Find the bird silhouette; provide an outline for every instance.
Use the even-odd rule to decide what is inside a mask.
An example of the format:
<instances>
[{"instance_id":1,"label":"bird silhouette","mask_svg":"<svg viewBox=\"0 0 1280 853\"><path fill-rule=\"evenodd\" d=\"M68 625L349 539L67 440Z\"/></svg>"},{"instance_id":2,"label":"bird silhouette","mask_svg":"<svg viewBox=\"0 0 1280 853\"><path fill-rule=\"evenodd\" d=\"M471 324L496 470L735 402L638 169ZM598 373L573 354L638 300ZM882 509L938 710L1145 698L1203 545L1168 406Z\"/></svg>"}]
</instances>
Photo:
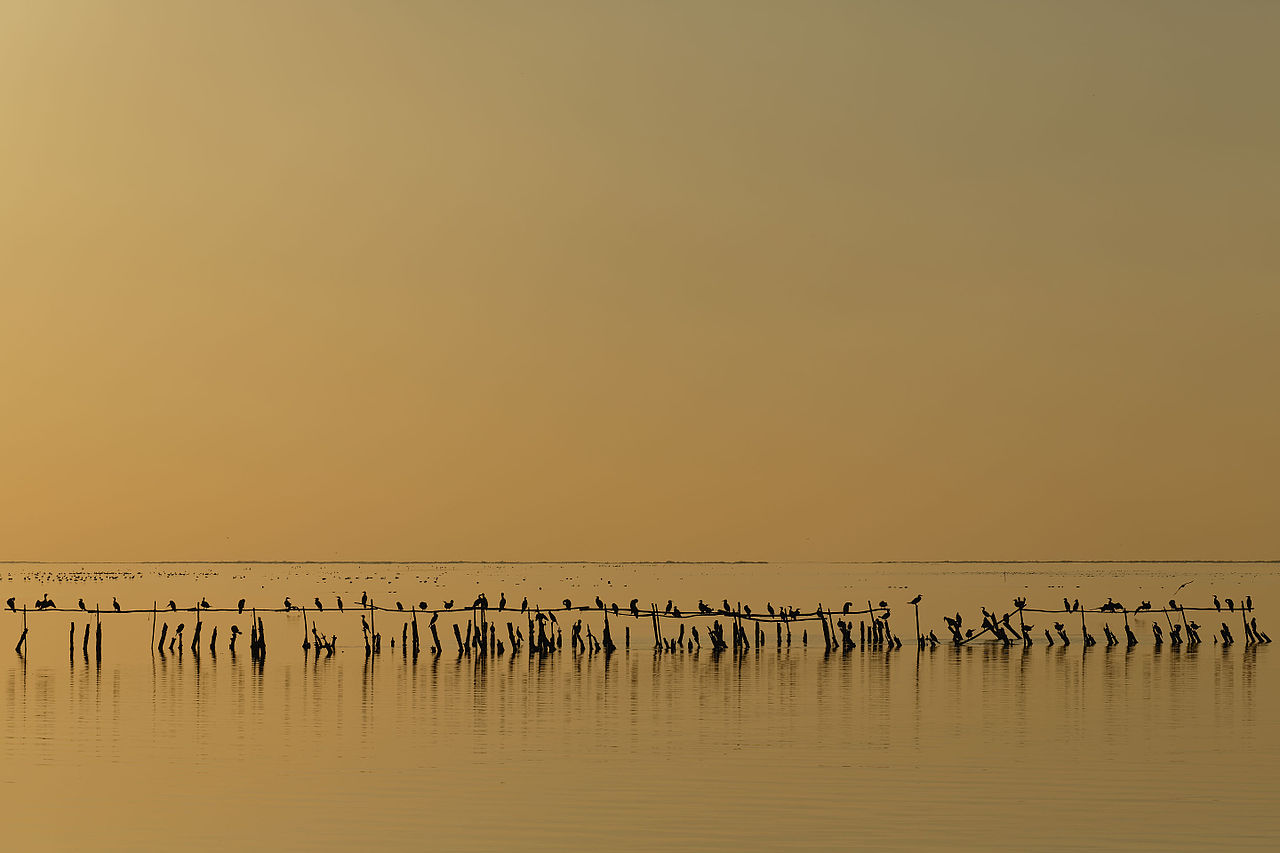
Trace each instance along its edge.
<instances>
[{"instance_id":1,"label":"bird silhouette","mask_svg":"<svg viewBox=\"0 0 1280 853\"><path fill-rule=\"evenodd\" d=\"M731 608L727 599L723 599L723 608L725 613L727 614L732 612L732 608Z\"/></svg>"},{"instance_id":2,"label":"bird silhouette","mask_svg":"<svg viewBox=\"0 0 1280 853\"><path fill-rule=\"evenodd\" d=\"M421 601L418 606L418 610L419 609L424 611L428 609L428 605L426 601Z\"/></svg>"},{"instance_id":3,"label":"bird silhouette","mask_svg":"<svg viewBox=\"0 0 1280 853\"><path fill-rule=\"evenodd\" d=\"M751 615L751 610L749 605L743 605L743 611L749 618Z\"/></svg>"},{"instance_id":4,"label":"bird silhouette","mask_svg":"<svg viewBox=\"0 0 1280 853\"><path fill-rule=\"evenodd\" d=\"M1073 612L1078 612L1080 609L1080 604L1078 598L1074 600L1072 607Z\"/></svg>"},{"instance_id":5,"label":"bird silhouette","mask_svg":"<svg viewBox=\"0 0 1280 853\"><path fill-rule=\"evenodd\" d=\"M1224 598L1225 601L1228 607L1229 612L1234 612L1234 601L1230 598Z\"/></svg>"},{"instance_id":6,"label":"bird silhouette","mask_svg":"<svg viewBox=\"0 0 1280 853\"><path fill-rule=\"evenodd\" d=\"M611 607L612 613L616 616L619 612L619 607L617 602L612 602Z\"/></svg>"},{"instance_id":7,"label":"bird silhouette","mask_svg":"<svg viewBox=\"0 0 1280 853\"><path fill-rule=\"evenodd\" d=\"M242 598L238 603L237 612L242 614L246 604L246 600Z\"/></svg>"},{"instance_id":8,"label":"bird silhouette","mask_svg":"<svg viewBox=\"0 0 1280 853\"><path fill-rule=\"evenodd\" d=\"M79 609L87 612L87 608L82 597L78 600Z\"/></svg>"},{"instance_id":9,"label":"bird silhouette","mask_svg":"<svg viewBox=\"0 0 1280 853\"><path fill-rule=\"evenodd\" d=\"M1174 599L1170 599L1168 603L1169 609L1174 610L1179 610L1178 605Z\"/></svg>"},{"instance_id":10,"label":"bird silhouette","mask_svg":"<svg viewBox=\"0 0 1280 853\"><path fill-rule=\"evenodd\" d=\"M567 598L563 600L564 609L568 610L572 607L570 599Z\"/></svg>"},{"instance_id":11,"label":"bird silhouette","mask_svg":"<svg viewBox=\"0 0 1280 853\"><path fill-rule=\"evenodd\" d=\"M11 597L7 599L6 604L9 609L16 612L15 603L15 597Z\"/></svg>"},{"instance_id":12,"label":"bird silhouette","mask_svg":"<svg viewBox=\"0 0 1280 853\"><path fill-rule=\"evenodd\" d=\"M448 600L444 602L444 608L449 611L453 606L455 600Z\"/></svg>"},{"instance_id":13,"label":"bird silhouette","mask_svg":"<svg viewBox=\"0 0 1280 853\"><path fill-rule=\"evenodd\" d=\"M966 630L966 638L972 638L974 634L974 629L970 628Z\"/></svg>"},{"instance_id":14,"label":"bird silhouette","mask_svg":"<svg viewBox=\"0 0 1280 853\"><path fill-rule=\"evenodd\" d=\"M597 595L595 598L595 602L598 610L605 610L605 605L601 598Z\"/></svg>"},{"instance_id":15,"label":"bird silhouette","mask_svg":"<svg viewBox=\"0 0 1280 853\"><path fill-rule=\"evenodd\" d=\"M527 596L522 599L521 609L520 607L520 612L523 613L527 612L528 606Z\"/></svg>"},{"instance_id":16,"label":"bird silhouette","mask_svg":"<svg viewBox=\"0 0 1280 853\"><path fill-rule=\"evenodd\" d=\"M121 607L117 599L113 595L113 609L117 612L121 612Z\"/></svg>"},{"instance_id":17,"label":"bird silhouette","mask_svg":"<svg viewBox=\"0 0 1280 853\"><path fill-rule=\"evenodd\" d=\"M638 606L638 599L634 598L630 602L629 608L632 616L635 617L639 615Z\"/></svg>"},{"instance_id":18,"label":"bird silhouette","mask_svg":"<svg viewBox=\"0 0 1280 853\"><path fill-rule=\"evenodd\" d=\"M1059 631L1063 631L1064 627L1063 623L1059 622L1053 622L1055 630Z\"/></svg>"},{"instance_id":19,"label":"bird silhouette","mask_svg":"<svg viewBox=\"0 0 1280 853\"><path fill-rule=\"evenodd\" d=\"M848 601L844 603L842 613L846 615L849 613L852 607L852 602Z\"/></svg>"},{"instance_id":20,"label":"bird silhouette","mask_svg":"<svg viewBox=\"0 0 1280 853\"><path fill-rule=\"evenodd\" d=\"M888 606L887 601L881 600L878 606L881 608L885 608Z\"/></svg>"},{"instance_id":21,"label":"bird silhouette","mask_svg":"<svg viewBox=\"0 0 1280 853\"><path fill-rule=\"evenodd\" d=\"M211 609L211 605L206 599L202 597L202 599L199 606L203 609Z\"/></svg>"},{"instance_id":22,"label":"bird silhouette","mask_svg":"<svg viewBox=\"0 0 1280 853\"><path fill-rule=\"evenodd\" d=\"M914 605L918 605L922 599L922 595L918 594L908 604Z\"/></svg>"},{"instance_id":23,"label":"bird silhouette","mask_svg":"<svg viewBox=\"0 0 1280 853\"><path fill-rule=\"evenodd\" d=\"M396 606L398 611L403 611L404 609L403 605L400 601L396 601Z\"/></svg>"},{"instance_id":24,"label":"bird silhouette","mask_svg":"<svg viewBox=\"0 0 1280 853\"><path fill-rule=\"evenodd\" d=\"M498 610L505 610L506 604L505 592L500 594L500 598L498 606Z\"/></svg>"},{"instance_id":25,"label":"bird silhouette","mask_svg":"<svg viewBox=\"0 0 1280 853\"><path fill-rule=\"evenodd\" d=\"M669 614L671 613L673 606L673 601L669 599L664 610L664 613Z\"/></svg>"},{"instance_id":26,"label":"bird silhouette","mask_svg":"<svg viewBox=\"0 0 1280 853\"><path fill-rule=\"evenodd\" d=\"M1245 610L1250 611L1252 610L1252 604L1251 595L1247 595L1246 597L1244 606Z\"/></svg>"},{"instance_id":27,"label":"bird silhouette","mask_svg":"<svg viewBox=\"0 0 1280 853\"><path fill-rule=\"evenodd\" d=\"M1072 609L1070 601L1064 597L1063 601L1064 605L1064 610L1067 612L1071 612Z\"/></svg>"},{"instance_id":28,"label":"bird silhouette","mask_svg":"<svg viewBox=\"0 0 1280 853\"><path fill-rule=\"evenodd\" d=\"M314 602L315 606L318 611L323 611L323 605L319 597L315 597Z\"/></svg>"},{"instance_id":29,"label":"bird silhouette","mask_svg":"<svg viewBox=\"0 0 1280 853\"><path fill-rule=\"evenodd\" d=\"M1135 612L1147 611L1151 609L1151 601L1143 601L1140 605Z\"/></svg>"},{"instance_id":30,"label":"bird silhouette","mask_svg":"<svg viewBox=\"0 0 1280 853\"><path fill-rule=\"evenodd\" d=\"M1221 604L1217 595L1215 594L1213 597L1213 603L1216 611L1221 611Z\"/></svg>"},{"instance_id":31,"label":"bird silhouette","mask_svg":"<svg viewBox=\"0 0 1280 853\"><path fill-rule=\"evenodd\" d=\"M176 604L174 600L169 600L168 606L171 611L176 611Z\"/></svg>"},{"instance_id":32,"label":"bird silhouette","mask_svg":"<svg viewBox=\"0 0 1280 853\"><path fill-rule=\"evenodd\" d=\"M367 593L362 591L361 602L362 607L367 605Z\"/></svg>"},{"instance_id":33,"label":"bird silhouette","mask_svg":"<svg viewBox=\"0 0 1280 853\"><path fill-rule=\"evenodd\" d=\"M361 616L362 624L362 628L365 632L369 632L369 625L367 621L366 616L362 614Z\"/></svg>"},{"instance_id":34,"label":"bird silhouette","mask_svg":"<svg viewBox=\"0 0 1280 853\"><path fill-rule=\"evenodd\" d=\"M284 609L286 612L291 611L292 607L291 601L288 596L284 600Z\"/></svg>"},{"instance_id":35,"label":"bird silhouette","mask_svg":"<svg viewBox=\"0 0 1280 853\"><path fill-rule=\"evenodd\" d=\"M342 612L344 607L342 599L339 595L336 599L337 603L337 607L340 612Z\"/></svg>"},{"instance_id":36,"label":"bird silhouette","mask_svg":"<svg viewBox=\"0 0 1280 853\"><path fill-rule=\"evenodd\" d=\"M775 609L770 602L766 602L766 609L770 616L775 615Z\"/></svg>"}]
</instances>

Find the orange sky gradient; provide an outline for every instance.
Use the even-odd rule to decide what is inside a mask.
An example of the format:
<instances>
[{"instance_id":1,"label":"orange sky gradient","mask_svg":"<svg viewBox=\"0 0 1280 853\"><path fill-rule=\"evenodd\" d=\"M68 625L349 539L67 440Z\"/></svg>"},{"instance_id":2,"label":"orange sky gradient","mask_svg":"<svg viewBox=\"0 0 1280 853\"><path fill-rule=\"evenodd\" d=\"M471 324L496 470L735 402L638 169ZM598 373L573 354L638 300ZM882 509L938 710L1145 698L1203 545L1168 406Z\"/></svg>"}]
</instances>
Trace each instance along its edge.
<instances>
[{"instance_id":1,"label":"orange sky gradient","mask_svg":"<svg viewBox=\"0 0 1280 853\"><path fill-rule=\"evenodd\" d=\"M0 3L0 557L7 559L829 559L1280 557L1280 51L1274 50L1280 5L1248 2L1115 4L720 2L656 4L182 3Z\"/></svg>"}]
</instances>

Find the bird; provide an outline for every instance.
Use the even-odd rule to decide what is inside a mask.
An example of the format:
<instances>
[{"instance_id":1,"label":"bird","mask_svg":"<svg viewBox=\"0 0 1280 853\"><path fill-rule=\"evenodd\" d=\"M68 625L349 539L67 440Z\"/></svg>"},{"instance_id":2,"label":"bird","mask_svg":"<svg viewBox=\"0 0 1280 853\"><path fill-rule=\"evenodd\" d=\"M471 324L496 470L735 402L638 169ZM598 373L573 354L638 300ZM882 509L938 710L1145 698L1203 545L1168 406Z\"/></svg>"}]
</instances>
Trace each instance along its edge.
<instances>
[{"instance_id":1,"label":"bird","mask_svg":"<svg viewBox=\"0 0 1280 853\"><path fill-rule=\"evenodd\" d=\"M1250 611L1252 610L1252 604L1251 595L1247 595L1245 601L1245 605L1244 603L1245 610Z\"/></svg>"},{"instance_id":2,"label":"bird","mask_svg":"<svg viewBox=\"0 0 1280 853\"><path fill-rule=\"evenodd\" d=\"M567 598L563 600L564 609L568 610L572 607L570 599Z\"/></svg>"},{"instance_id":3,"label":"bird","mask_svg":"<svg viewBox=\"0 0 1280 853\"><path fill-rule=\"evenodd\" d=\"M211 605L203 596L200 605L201 609L211 609Z\"/></svg>"},{"instance_id":4,"label":"bird","mask_svg":"<svg viewBox=\"0 0 1280 853\"><path fill-rule=\"evenodd\" d=\"M672 614L677 618L681 618L681 612L677 605L676 607L673 608ZM683 630L683 625L682 628Z\"/></svg>"},{"instance_id":5,"label":"bird","mask_svg":"<svg viewBox=\"0 0 1280 853\"><path fill-rule=\"evenodd\" d=\"M80 610L87 612L87 608L84 602L83 598L80 598L78 602Z\"/></svg>"},{"instance_id":6,"label":"bird","mask_svg":"<svg viewBox=\"0 0 1280 853\"><path fill-rule=\"evenodd\" d=\"M600 611L605 609L604 603L601 598L597 595L595 598L595 602L597 607Z\"/></svg>"},{"instance_id":7,"label":"bird","mask_svg":"<svg viewBox=\"0 0 1280 853\"><path fill-rule=\"evenodd\" d=\"M404 609L402 602L398 601L397 600L396 605L398 611L403 611Z\"/></svg>"},{"instance_id":8,"label":"bird","mask_svg":"<svg viewBox=\"0 0 1280 853\"><path fill-rule=\"evenodd\" d=\"M1064 605L1064 609L1067 613L1072 611L1071 603L1065 596L1063 600Z\"/></svg>"},{"instance_id":9,"label":"bird","mask_svg":"<svg viewBox=\"0 0 1280 853\"><path fill-rule=\"evenodd\" d=\"M323 607L322 603L319 597L315 597L314 602L315 606L318 611L322 611Z\"/></svg>"},{"instance_id":10,"label":"bird","mask_svg":"<svg viewBox=\"0 0 1280 853\"><path fill-rule=\"evenodd\" d=\"M1217 595L1215 594L1213 597L1213 603L1216 611L1221 611L1221 604Z\"/></svg>"},{"instance_id":11,"label":"bird","mask_svg":"<svg viewBox=\"0 0 1280 853\"><path fill-rule=\"evenodd\" d=\"M424 611L428 609L428 605L426 601L420 601L418 607L419 609Z\"/></svg>"},{"instance_id":12,"label":"bird","mask_svg":"<svg viewBox=\"0 0 1280 853\"><path fill-rule=\"evenodd\" d=\"M237 612L242 614L246 604L246 600L242 598L238 603Z\"/></svg>"},{"instance_id":13,"label":"bird","mask_svg":"<svg viewBox=\"0 0 1280 853\"><path fill-rule=\"evenodd\" d=\"M668 600L665 608L664 613L669 614L671 613L673 606L672 600Z\"/></svg>"},{"instance_id":14,"label":"bird","mask_svg":"<svg viewBox=\"0 0 1280 853\"><path fill-rule=\"evenodd\" d=\"M1230 598L1226 598L1225 601L1228 607L1229 612L1234 612L1234 601Z\"/></svg>"},{"instance_id":15,"label":"bird","mask_svg":"<svg viewBox=\"0 0 1280 853\"><path fill-rule=\"evenodd\" d=\"M117 612L121 612L121 607L117 599L113 595L113 609Z\"/></svg>"},{"instance_id":16,"label":"bird","mask_svg":"<svg viewBox=\"0 0 1280 853\"><path fill-rule=\"evenodd\" d=\"M619 612L619 607L617 602L612 602L611 607L612 613L616 616Z\"/></svg>"},{"instance_id":17,"label":"bird","mask_svg":"<svg viewBox=\"0 0 1280 853\"><path fill-rule=\"evenodd\" d=\"M505 610L506 604L505 592L501 593L498 608L500 611Z\"/></svg>"},{"instance_id":18,"label":"bird","mask_svg":"<svg viewBox=\"0 0 1280 853\"><path fill-rule=\"evenodd\" d=\"M448 600L444 602L444 608L449 611L453 606L455 600Z\"/></svg>"},{"instance_id":19,"label":"bird","mask_svg":"<svg viewBox=\"0 0 1280 853\"><path fill-rule=\"evenodd\" d=\"M1175 610L1179 609L1177 604L1174 599L1170 599L1168 603L1169 609Z\"/></svg>"},{"instance_id":20,"label":"bird","mask_svg":"<svg viewBox=\"0 0 1280 853\"><path fill-rule=\"evenodd\" d=\"M1060 632L1064 630L1064 625L1060 622L1053 622L1055 630L1060 631Z\"/></svg>"},{"instance_id":21,"label":"bird","mask_svg":"<svg viewBox=\"0 0 1280 853\"><path fill-rule=\"evenodd\" d=\"M337 596L337 607L340 612L342 612L344 607L343 602L340 596Z\"/></svg>"},{"instance_id":22,"label":"bird","mask_svg":"<svg viewBox=\"0 0 1280 853\"><path fill-rule=\"evenodd\" d=\"M966 637L968 638L972 638L974 634L974 629L970 628L966 630Z\"/></svg>"},{"instance_id":23,"label":"bird","mask_svg":"<svg viewBox=\"0 0 1280 853\"><path fill-rule=\"evenodd\" d=\"M751 610L749 605L743 605L743 611L749 618L751 615Z\"/></svg>"},{"instance_id":24,"label":"bird","mask_svg":"<svg viewBox=\"0 0 1280 853\"><path fill-rule=\"evenodd\" d=\"M286 612L291 611L292 607L291 601L288 596L284 600L284 609Z\"/></svg>"},{"instance_id":25,"label":"bird","mask_svg":"<svg viewBox=\"0 0 1280 853\"><path fill-rule=\"evenodd\" d=\"M630 601L629 607L632 616L637 618L639 614L638 607L638 599L634 598Z\"/></svg>"},{"instance_id":26,"label":"bird","mask_svg":"<svg viewBox=\"0 0 1280 853\"><path fill-rule=\"evenodd\" d=\"M1072 607L1073 612L1078 612L1080 609L1080 604L1078 598L1074 600Z\"/></svg>"},{"instance_id":27,"label":"bird","mask_svg":"<svg viewBox=\"0 0 1280 853\"><path fill-rule=\"evenodd\" d=\"M369 626L366 617L362 613L361 617L362 621L362 627L365 632L369 632Z\"/></svg>"},{"instance_id":28,"label":"bird","mask_svg":"<svg viewBox=\"0 0 1280 853\"><path fill-rule=\"evenodd\" d=\"M15 603L15 597L9 597L6 602L8 608L12 611L16 612Z\"/></svg>"},{"instance_id":29,"label":"bird","mask_svg":"<svg viewBox=\"0 0 1280 853\"><path fill-rule=\"evenodd\" d=\"M520 607L520 612L523 613L527 612L528 606L527 596L522 599L521 609Z\"/></svg>"},{"instance_id":30,"label":"bird","mask_svg":"<svg viewBox=\"0 0 1280 853\"><path fill-rule=\"evenodd\" d=\"M775 609L770 602L766 602L766 609L770 616L775 615Z\"/></svg>"},{"instance_id":31,"label":"bird","mask_svg":"<svg viewBox=\"0 0 1280 853\"><path fill-rule=\"evenodd\" d=\"M176 604L174 600L169 600L168 606L171 611L176 611Z\"/></svg>"},{"instance_id":32,"label":"bird","mask_svg":"<svg viewBox=\"0 0 1280 853\"><path fill-rule=\"evenodd\" d=\"M1151 609L1151 601L1143 601L1140 605L1135 612L1145 611Z\"/></svg>"},{"instance_id":33,"label":"bird","mask_svg":"<svg viewBox=\"0 0 1280 853\"><path fill-rule=\"evenodd\" d=\"M918 594L909 602L912 605L918 605L922 599L922 595Z\"/></svg>"},{"instance_id":34,"label":"bird","mask_svg":"<svg viewBox=\"0 0 1280 853\"><path fill-rule=\"evenodd\" d=\"M361 602L361 606L367 606L367 592L362 591Z\"/></svg>"},{"instance_id":35,"label":"bird","mask_svg":"<svg viewBox=\"0 0 1280 853\"><path fill-rule=\"evenodd\" d=\"M888 606L887 601L881 600L878 606L881 608L885 608Z\"/></svg>"},{"instance_id":36,"label":"bird","mask_svg":"<svg viewBox=\"0 0 1280 853\"><path fill-rule=\"evenodd\" d=\"M844 603L842 613L846 615L849 613L852 607L852 602L848 601Z\"/></svg>"},{"instance_id":37,"label":"bird","mask_svg":"<svg viewBox=\"0 0 1280 853\"><path fill-rule=\"evenodd\" d=\"M723 609L726 614L733 612L726 598L723 601Z\"/></svg>"}]
</instances>

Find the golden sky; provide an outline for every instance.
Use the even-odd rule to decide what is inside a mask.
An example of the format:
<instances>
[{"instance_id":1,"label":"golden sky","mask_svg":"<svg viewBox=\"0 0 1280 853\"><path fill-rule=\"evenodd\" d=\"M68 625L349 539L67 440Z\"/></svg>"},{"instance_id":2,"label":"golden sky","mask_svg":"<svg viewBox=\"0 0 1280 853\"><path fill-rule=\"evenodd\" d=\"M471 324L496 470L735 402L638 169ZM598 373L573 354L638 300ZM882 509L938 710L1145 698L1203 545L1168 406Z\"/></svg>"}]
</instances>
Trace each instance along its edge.
<instances>
[{"instance_id":1,"label":"golden sky","mask_svg":"<svg viewBox=\"0 0 1280 853\"><path fill-rule=\"evenodd\" d=\"M0 35L0 556L9 559L804 559L1280 556L1280 50L1280 3L708 2L668 3L0 2Z\"/></svg>"}]
</instances>

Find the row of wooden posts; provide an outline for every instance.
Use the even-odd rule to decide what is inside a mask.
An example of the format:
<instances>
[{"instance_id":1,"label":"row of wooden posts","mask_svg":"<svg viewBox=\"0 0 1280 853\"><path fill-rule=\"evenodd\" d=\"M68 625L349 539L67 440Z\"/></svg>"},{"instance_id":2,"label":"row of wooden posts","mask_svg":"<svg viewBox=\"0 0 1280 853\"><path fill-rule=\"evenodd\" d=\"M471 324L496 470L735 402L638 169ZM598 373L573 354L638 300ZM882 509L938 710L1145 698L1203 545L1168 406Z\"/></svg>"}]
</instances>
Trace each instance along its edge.
<instances>
[{"instance_id":1,"label":"row of wooden posts","mask_svg":"<svg viewBox=\"0 0 1280 853\"><path fill-rule=\"evenodd\" d=\"M859 622L859 640L864 647L898 649L903 642L890 630L887 607L873 607L869 600L866 610L836 612L822 607L811 613L787 612L765 616L741 607L697 614L663 611L654 603L649 611L612 612L615 617L650 618L655 649L672 652L701 649L702 638L695 623L686 636L685 619L724 616L732 631L727 642L720 619L716 617L705 633L713 651L759 649L767 644L766 624L774 622L777 648L792 646L791 623L817 621L822 625L824 649L849 651L855 647L852 622L843 616L868 616ZM450 612L466 616L465 636L458 622L451 624L459 655L503 655L508 645L514 654L527 647L529 655L548 655L562 648L563 637L555 612L597 612L604 616L602 635L597 638L581 619L571 626L570 646L573 651L610 652L616 650L607 609L582 606L521 611L527 618L528 636L508 620L506 642L497 637L497 627L485 605ZM1024 598L1014 599L1019 625L1012 625L1011 612L998 619L984 608L981 629L962 633L961 618L943 617L954 645L961 646L989 636L1007 647L1017 642L1030 647L1034 641L1024 614L1080 613L1082 641L1087 648L1098 642L1088 629L1084 613L1116 612L1099 610L1043 610L1026 608ZM1200 627L1185 614L1211 608L1176 608L1146 612L1163 614L1169 626L1169 641L1173 646L1201 644ZM376 629L377 612L400 612L377 606L370 600L359 607L366 656L382 652L382 636ZM305 608L293 607L302 612L304 627L303 648L331 656L337 649L337 637L321 634ZM159 643L155 641L159 609L153 602L152 646L162 652L184 647L183 623L170 636L168 622L161 624ZM401 646L405 653L420 653L419 611L415 608L402 626ZM251 609L250 655L255 660L266 659L265 626L256 609ZM1241 617L1246 644L1271 643L1270 638L1242 608ZM935 647L942 642L934 632L921 633L918 601L913 601L918 647ZM420 611L432 614L427 627L431 636L430 653L440 655L444 649L435 624L441 611ZM197 653L201 643L202 613L229 611L195 608L196 622L189 648ZM96 606L92 612L96 655L101 660L101 612ZM1213 638L1227 646L1236 641L1225 621ZM1130 611L1122 610L1127 647L1139 644L1128 620ZM26 606L22 607L23 629L15 650L23 655L28 635ZM662 621L675 617L680 627L677 637L665 636ZM1064 623L1054 622L1055 633L1063 646L1072 644ZM1157 620L1151 623L1156 646L1165 643L1165 631ZM1108 646L1121 644L1115 633L1104 622L1103 633ZM84 624L82 649L87 657L91 625ZM229 648L234 655L240 629L233 625ZM217 626L210 633L209 650L217 648ZM74 654L77 628L71 622L70 647ZM1046 628L1042 629L1049 646L1055 645L1054 635ZM631 627L625 627L624 646L631 647ZM808 629L802 631L802 644L809 645ZM752 633L749 638L744 622L752 622ZM1178 613L1180 623L1173 622L1172 613ZM499 608L500 614L516 612Z\"/></svg>"}]
</instances>

